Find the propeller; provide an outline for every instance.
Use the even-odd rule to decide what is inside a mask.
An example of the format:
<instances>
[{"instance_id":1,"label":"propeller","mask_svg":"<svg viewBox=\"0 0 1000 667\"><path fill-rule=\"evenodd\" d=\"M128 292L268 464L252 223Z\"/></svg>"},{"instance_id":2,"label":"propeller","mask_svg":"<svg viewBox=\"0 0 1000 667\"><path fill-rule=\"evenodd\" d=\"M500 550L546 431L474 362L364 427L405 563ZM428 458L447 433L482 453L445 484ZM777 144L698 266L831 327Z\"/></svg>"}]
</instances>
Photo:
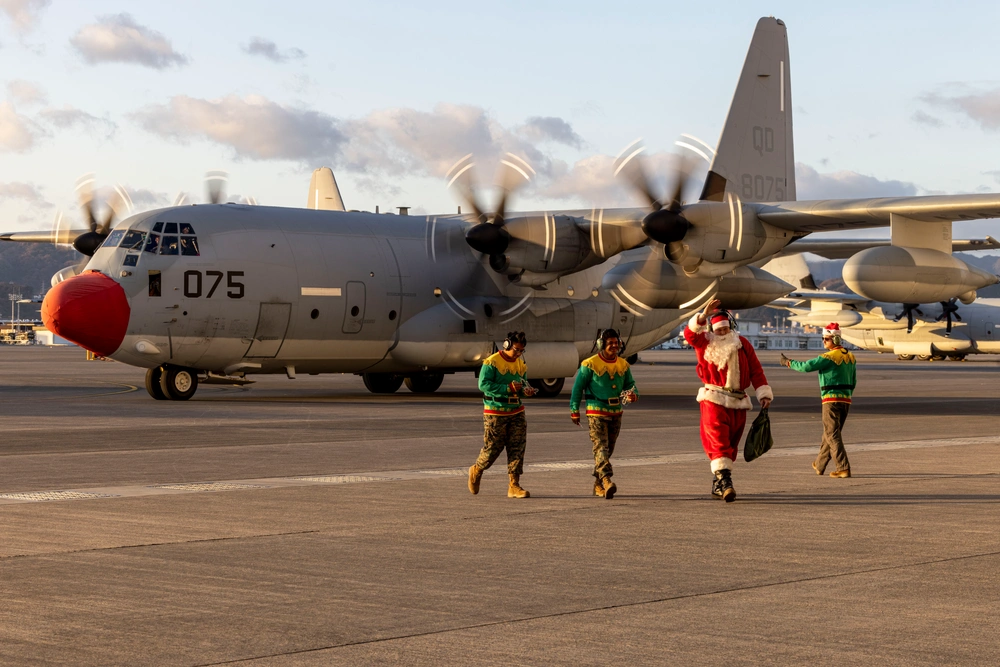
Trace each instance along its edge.
<instances>
[{"instance_id":1,"label":"propeller","mask_svg":"<svg viewBox=\"0 0 1000 667\"><path fill-rule=\"evenodd\" d=\"M228 181L228 173L223 170L211 170L206 173L205 180L206 191L208 202L212 204L218 204L222 203L226 196L225 187Z\"/></svg>"},{"instance_id":2,"label":"propeller","mask_svg":"<svg viewBox=\"0 0 1000 667\"><path fill-rule=\"evenodd\" d=\"M921 315L925 314L919 309L919 304L909 303L904 303L902 312L893 321L899 321L904 315L907 319L907 334L911 333L915 322L915 317L914 313Z\"/></svg>"},{"instance_id":3,"label":"propeller","mask_svg":"<svg viewBox=\"0 0 1000 667\"><path fill-rule=\"evenodd\" d=\"M83 213L89 229L76 237L72 242L73 247L78 251L88 257L92 256L104 241L110 232L112 223L118 215L119 209L131 211L131 200L122 186L116 186L113 192L105 201L105 209L102 216L98 216L93 189L94 178L92 174L88 174L79 179L76 188Z\"/></svg>"},{"instance_id":4,"label":"propeller","mask_svg":"<svg viewBox=\"0 0 1000 667\"><path fill-rule=\"evenodd\" d=\"M953 318L961 323L962 319L958 312L957 298L953 298L948 301L944 301L940 302L942 309L942 313L936 319L936 321L947 320L946 335L950 335L952 328Z\"/></svg>"},{"instance_id":5,"label":"propeller","mask_svg":"<svg viewBox=\"0 0 1000 667\"><path fill-rule=\"evenodd\" d=\"M500 176L498 186L502 189L500 199L492 213L486 212L485 207L480 205L479 188L474 181L472 171L475 165L472 154L467 155L453 165L447 174L449 188L454 188L464 203L473 213L478 223L465 233L466 243L475 250L490 256L491 262L499 264L510 242L510 233L504 228L507 203L511 194L531 180L535 172L528 162L512 153L507 153L502 157Z\"/></svg>"},{"instance_id":6,"label":"propeller","mask_svg":"<svg viewBox=\"0 0 1000 667\"><path fill-rule=\"evenodd\" d=\"M681 242L691 227L691 223L684 217L681 199L684 188L691 181L693 165L685 156L678 155L675 169L668 183L667 195L661 198L656 195L649 179L642 154L646 149L640 138L627 146L615 159L615 176L624 178L635 192L641 195L647 205L651 210L642 220L642 230L650 238L667 246L667 255L673 261L680 261L684 255L684 248Z\"/></svg>"}]
</instances>

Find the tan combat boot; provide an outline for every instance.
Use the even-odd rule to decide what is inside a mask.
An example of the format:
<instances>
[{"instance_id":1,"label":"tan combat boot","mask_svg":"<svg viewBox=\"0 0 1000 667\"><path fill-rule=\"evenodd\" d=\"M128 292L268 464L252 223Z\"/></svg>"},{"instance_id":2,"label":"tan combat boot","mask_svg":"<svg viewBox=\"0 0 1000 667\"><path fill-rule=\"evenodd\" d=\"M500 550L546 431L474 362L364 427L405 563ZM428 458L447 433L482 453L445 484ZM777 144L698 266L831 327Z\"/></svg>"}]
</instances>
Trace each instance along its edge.
<instances>
[{"instance_id":1,"label":"tan combat boot","mask_svg":"<svg viewBox=\"0 0 1000 667\"><path fill-rule=\"evenodd\" d=\"M508 498L526 498L530 497L530 493L519 485L519 475L513 474L509 474L509 481Z\"/></svg>"},{"instance_id":2,"label":"tan combat boot","mask_svg":"<svg viewBox=\"0 0 1000 667\"><path fill-rule=\"evenodd\" d=\"M472 494L478 494L483 471L474 465L469 468L468 483L468 488Z\"/></svg>"},{"instance_id":3,"label":"tan combat boot","mask_svg":"<svg viewBox=\"0 0 1000 667\"><path fill-rule=\"evenodd\" d=\"M609 500L612 499L617 490L616 486L610 477L605 477L601 482L604 491L603 496L604 498Z\"/></svg>"},{"instance_id":4,"label":"tan combat boot","mask_svg":"<svg viewBox=\"0 0 1000 667\"><path fill-rule=\"evenodd\" d=\"M602 483L599 479L595 479L594 486L594 495L598 497L604 497L605 493L604 488Z\"/></svg>"}]
</instances>

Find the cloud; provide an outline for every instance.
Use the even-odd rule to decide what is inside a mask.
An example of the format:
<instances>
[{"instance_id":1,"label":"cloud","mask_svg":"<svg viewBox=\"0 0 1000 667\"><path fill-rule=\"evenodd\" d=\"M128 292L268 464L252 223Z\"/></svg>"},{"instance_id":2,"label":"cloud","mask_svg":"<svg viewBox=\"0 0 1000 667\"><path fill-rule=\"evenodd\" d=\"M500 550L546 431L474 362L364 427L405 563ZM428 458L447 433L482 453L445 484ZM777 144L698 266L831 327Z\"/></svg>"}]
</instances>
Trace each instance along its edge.
<instances>
[{"instance_id":1,"label":"cloud","mask_svg":"<svg viewBox=\"0 0 1000 667\"><path fill-rule=\"evenodd\" d=\"M901 196L911 196L917 193L918 187L913 183L894 180L883 181L874 177L847 170L829 173L819 173L813 168L803 163L796 163L796 180L797 198L801 200L851 198L867 198Z\"/></svg>"},{"instance_id":2,"label":"cloud","mask_svg":"<svg viewBox=\"0 0 1000 667\"><path fill-rule=\"evenodd\" d=\"M916 110L911 118L914 122L936 128L944 127L944 121L921 110Z\"/></svg>"},{"instance_id":3,"label":"cloud","mask_svg":"<svg viewBox=\"0 0 1000 667\"><path fill-rule=\"evenodd\" d=\"M198 99L182 95L173 98L166 104L149 106L130 115L146 130L162 137L185 143L195 139L205 139L231 148L237 157L258 160L290 160L304 162L336 156L346 139L337 127L335 118L319 112L283 106L259 96L240 97L235 95L213 100Z\"/></svg>"},{"instance_id":4,"label":"cloud","mask_svg":"<svg viewBox=\"0 0 1000 667\"><path fill-rule=\"evenodd\" d=\"M143 188L137 188L125 187L127 192L134 205L135 209L139 211L169 206L173 203L174 197L164 192L158 192Z\"/></svg>"},{"instance_id":5,"label":"cloud","mask_svg":"<svg viewBox=\"0 0 1000 667\"><path fill-rule=\"evenodd\" d=\"M937 93L929 93L921 97L923 101L933 106L959 112L965 115L978 124L985 130L992 131L1000 130L1000 88L984 92L950 96Z\"/></svg>"},{"instance_id":6,"label":"cloud","mask_svg":"<svg viewBox=\"0 0 1000 667\"><path fill-rule=\"evenodd\" d=\"M24 80L13 80L7 83L7 90L8 96L16 102L23 104L44 104L47 100L47 96L43 90L35 84Z\"/></svg>"},{"instance_id":7,"label":"cloud","mask_svg":"<svg viewBox=\"0 0 1000 667\"><path fill-rule=\"evenodd\" d=\"M140 25L127 13L101 17L97 23L83 26L70 41L86 62L91 65L106 62L132 63L156 69L162 69L175 65L185 65L188 59L174 50L170 42L160 33Z\"/></svg>"},{"instance_id":8,"label":"cloud","mask_svg":"<svg viewBox=\"0 0 1000 667\"><path fill-rule=\"evenodd\" d=\"M0 152L25 152L33 146L38 136L45 134L44 130L33 121L25 116L18 114L10 102L1 102L0 107Z\"/></svg>"},{"instance_id":9,"label":"cloud","mask_svg":"<svg viewBox=\"0 0 1000 667\"><path fill-rule=\"evenodd\" d=\"M34 29L38 20L38 15L50 4L52 0L0 0L0 11L8 17L18 32L25 33Z\"/></svg>"},{"instance_id":10,"label":"cloud","mask_svg":"<svg viewBox=\"0 0 1000 667\"><path fill-rule=\"evenodd\" d=\"M293 59L301 59L306 56L305 52L300 49L292 47L281 53L275 43L260 37L253 37L248 45L242 46L243 51L251 55L257 55L268 59L277 63L283 63Z\"/></svg>"},{"instance_id":11,"label":"cloud","mask_svg":"<svg viewBox=\"0 0 1000 667\"><path fill-rule=\"evenodd\" d=\"M594 155L581 159L570 165L561 161L555 163L549 180L539 188L537 194L554 199L577 200L604 207L618 206L635 207L647 205L645 199L630 183L625 172L615 177L615 157L608 155ZM656 197L667 197L668 179L672 184L679 165L678 155L670 152L644 153L642 165ZM707 172L707 163L701 161L689 165L690 172L681 197L684 202L695 201L700 194Z\"/></svg>"},{"instance_id":12,"label":"cloud","mask_svg":"<svg viewBox=\"0 0 1000 667\"><path fill-rule=\"evenodd\" d=\"M519 130L522 135L529 139L536 141L551 141L580 149L584 143L582 138L575 132L567 121L557 117L530 117Z\"/></svg>"},{"instance_id":13,"label":"cloud","mask_svg":"<svg viewBox=\"0 0 1000 667\"><path fill-rule=\"evenodd\" d=\"M11 199L23 201L37 208L52 208L53 204L47 201L41 193L37 186L31 183L21 182L12 182L8 183L0 183L0 202L6 201Z\"/></svg>"},{"instance_id":14,"label":"cloud","mask_svg":"<svg viewBox=\"0 0 1000 667\"><path fill-rule=\"evenodd\" d=\"M53 108L45 109L39 112L40 117L54 126L61 129L73 127L81 127L92 132L98 132L110 139L117 130L117 124L107 118L96 117L86 112L67 105L61 108Z\"/></svg>"}]
</instances>

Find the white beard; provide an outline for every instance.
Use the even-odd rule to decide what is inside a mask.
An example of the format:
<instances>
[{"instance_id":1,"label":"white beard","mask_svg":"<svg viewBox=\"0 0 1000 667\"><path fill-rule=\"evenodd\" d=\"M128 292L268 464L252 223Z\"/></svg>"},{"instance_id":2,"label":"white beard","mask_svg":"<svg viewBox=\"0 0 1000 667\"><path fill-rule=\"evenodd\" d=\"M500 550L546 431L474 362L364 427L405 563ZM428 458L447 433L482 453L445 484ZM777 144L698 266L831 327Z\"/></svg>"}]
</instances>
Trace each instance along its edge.
<instances>
[{"instance_id":1,"label":"white beard","mask_svg":"<svg viewBox=\"0 0 1000 667\"><path fill-rule=\"evenodd\" d=\"M717 366L721 372L728 368L725 389L731 391L740 391L739 383L740 373L738 351L742 348L738 332L730 330L730 333L724 336L717 335L712 332L705 333L709 342L705 350L703 357L706 361Z\"/></svg>"}]
</instances>

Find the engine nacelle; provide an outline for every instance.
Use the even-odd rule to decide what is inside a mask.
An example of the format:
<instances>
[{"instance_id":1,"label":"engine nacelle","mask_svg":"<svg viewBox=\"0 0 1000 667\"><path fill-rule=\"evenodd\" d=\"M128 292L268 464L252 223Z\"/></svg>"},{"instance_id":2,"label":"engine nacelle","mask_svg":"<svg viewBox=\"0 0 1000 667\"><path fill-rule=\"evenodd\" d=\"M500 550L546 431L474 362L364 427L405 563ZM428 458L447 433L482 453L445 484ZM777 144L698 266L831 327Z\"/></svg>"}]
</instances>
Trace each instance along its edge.
<instances>
[{"instance_id":1,"label":"engine nacelle","mask_svg":"<svg viewBox=\"0 0 1000 667\"><path fill-rule=\"evenodd\" d=\"M950 254L936 250L898 246L884 246L864 250L852 256L843 267L843 280L855 292L873 300L898 303L928 303L945 301L996 283L1000 280L997 276L968 265Z\"/></svg>"},{"instance_id":2,"label":"engine nacelle","mask_svg":"<svg viewBox=\"0 0 1000 667\"><path fill-rule=\"evenodd\" d=\"M762 306L791 292L795 287L759 268L747 266L739 267L724 276L716 277L688 277L681 268L667 260L651 257L645 260L622 263L610 270L603 278L602 286L618 298L622 304L638 312L647 311L656 308L682 308L695 307L715 293L722 302L724 307L736 309Z\"/></svg>"}]
</instances>

